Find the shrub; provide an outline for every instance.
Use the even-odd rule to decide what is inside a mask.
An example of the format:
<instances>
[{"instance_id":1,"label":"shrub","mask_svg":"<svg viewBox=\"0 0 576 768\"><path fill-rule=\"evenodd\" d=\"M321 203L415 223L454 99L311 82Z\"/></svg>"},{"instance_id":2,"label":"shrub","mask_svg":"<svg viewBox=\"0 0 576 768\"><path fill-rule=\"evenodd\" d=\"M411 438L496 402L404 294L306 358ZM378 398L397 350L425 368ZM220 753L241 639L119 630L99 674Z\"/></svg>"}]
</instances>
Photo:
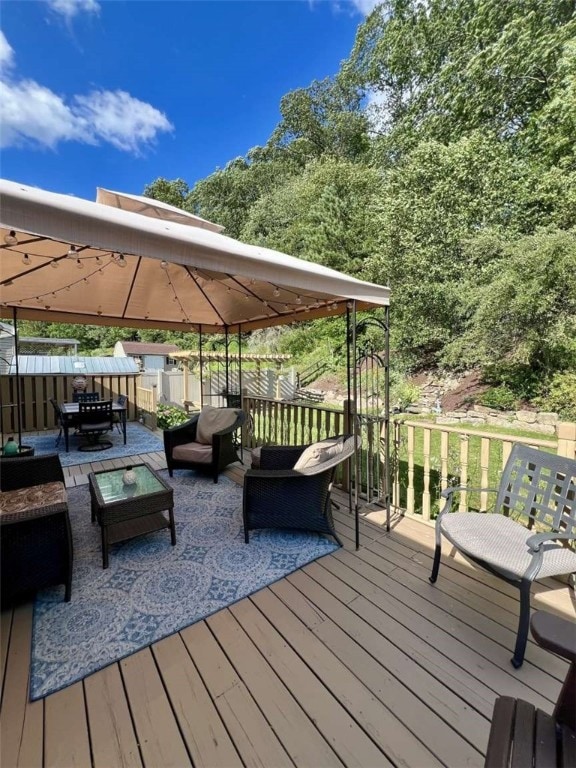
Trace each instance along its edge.
<instances>
[{"instance_id":1,"label":"shrub","mask_svg":"<svg viewBox=\"0 0 576 768\"><path fill-rule=\"evenodd\" d=\"M517 403L517 395L505 384L489 389L478 398L478 402L484 406L500 410L514 410Z\"/></svg>"},{"instance_id":2,"label":"shrub","mask_svg":"<svg viewBox=\"0 0 576 768\"><path fill-rule=\"evenodd\" d=\"M164 403L157 403L157 424L159 429L166 429L183 423L189 419L189 415L185 411L185 410L177 406Z\"/></svg>"},{"instance_id":3,"label":"shrub","mask_svg":"<svg viewBox=\"0 0 576 768\"><path fill-rule=\"evenodd\" d=\"M576 372L561 372L553 375L549 382L545 387L542 395L534 399L534 404L541 409L549 411L557 412L561 419L576 421Z\"/></svg>"}]
</instances>

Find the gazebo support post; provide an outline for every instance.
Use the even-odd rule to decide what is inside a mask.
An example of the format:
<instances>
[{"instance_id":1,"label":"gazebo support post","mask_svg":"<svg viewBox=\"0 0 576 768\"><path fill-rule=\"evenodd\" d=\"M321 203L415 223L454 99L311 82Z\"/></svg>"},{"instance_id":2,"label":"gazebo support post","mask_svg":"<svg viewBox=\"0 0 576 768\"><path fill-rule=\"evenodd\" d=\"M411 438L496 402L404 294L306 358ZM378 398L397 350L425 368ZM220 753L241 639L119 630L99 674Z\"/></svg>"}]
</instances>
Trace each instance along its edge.
<instances>
[{"instance_id":1,"label":"gazebo support post","mask_svg":"<svg viewBox=\"0 0 576 768\"><path fill-rule=\"evenodd\" d=\"M359 450L358 446L359 426L357 414L358 402L358 374L356 360L357 362L357 311L356 302L354 299L352 303L351 330L351 349L350 353L352 365L353 394L352 403L352 433L354 437L355 447L353 458L354 498L355 524L355 540L356 550L360 549L359 508L359 483L362 479L358 477L361 466L358 455Z\"/></svg>"},{"instance_id":2,"label":"gazebo support post","mask_svg":"<svg viewBox=\"0 0 576 768\"><path fill-rule=\"evenodd\" d=\"M21 385L19 371L19 343L18 336L17 313L17 307L13 305L14 344L15 354L16 384L17 416L18 418L18 446L20 450L22 439L22 413L21 390Z\"/></svg>"},{"instance_id":3,"label":"gazebo support post","mask_svg":"<svg viewBox=\"0 0 576 768\"><path fill-rule=\"evenodd\" d=\"M203 379L203 339L202 326L200 323L199 328L198 338L199 356L199 367L200 389L200 405L202 409L204 402Z\"/></svg>"}]
</instances>

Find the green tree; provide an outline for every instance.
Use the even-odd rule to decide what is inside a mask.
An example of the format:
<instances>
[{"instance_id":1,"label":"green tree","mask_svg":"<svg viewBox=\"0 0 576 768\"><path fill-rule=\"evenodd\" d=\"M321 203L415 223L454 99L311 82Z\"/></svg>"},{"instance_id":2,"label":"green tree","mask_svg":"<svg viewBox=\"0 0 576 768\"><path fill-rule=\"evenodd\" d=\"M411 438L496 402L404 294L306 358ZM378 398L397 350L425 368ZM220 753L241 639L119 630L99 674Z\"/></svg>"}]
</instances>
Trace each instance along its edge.
<instances>
[{"instance_id":1,"label":"green tree","mask_svg":"<svg viewBox=\"0 0 576 768\"><path fill-rule=\"evenodd\" d=\"M447 353L453 360L458 357L491 366L505 363L509 366L522 365L544 377L550 376L555 370L576 370L576 229L567 232L556 230L542 230L511 242L495 240L492 244L494 257L489 265L476 276L475 305L459 338L454 340Z\"/></svg>"}]
</instances>

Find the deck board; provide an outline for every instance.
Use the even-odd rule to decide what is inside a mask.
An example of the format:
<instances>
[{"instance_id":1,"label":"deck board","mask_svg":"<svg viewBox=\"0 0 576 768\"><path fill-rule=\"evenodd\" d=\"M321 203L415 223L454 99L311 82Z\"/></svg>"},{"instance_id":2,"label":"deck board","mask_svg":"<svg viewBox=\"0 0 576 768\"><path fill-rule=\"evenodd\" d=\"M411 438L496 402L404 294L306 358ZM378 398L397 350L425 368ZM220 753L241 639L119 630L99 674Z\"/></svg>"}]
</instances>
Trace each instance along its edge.
<instances>
[{"instance_id":1,"label":"deck board","mask_svg":"<svg viewBox=\"0 0 576 768\"><path fill-rule=\"evenodd\" d=\"M335 523L344 547L200 622L35 703L27 701L32 618L31 603L1 614L0 726L1 764L10 768L81 766L116 768L271 766L383 766L482 766L494 700L500 694L521 697L550 712L568 665L529 641L524 667L516 671L509 665L518 617L518 591L445 548L437 584L428 583L434 546L434 527L411 517L394 517L390 533L375 520L381 513L361 517L361 550L355 551L355 518L348 513L348 496L336 491ZM534 587L533 605L574 619L573 596L564 584L545 579ZM93 463L65 470L67 487L86 484L88 472L146 461L159 470L166 467L162 451L111 462L100 455ZM238 463L225 474L242 483L244 468Z\"/></svg>"}]
</instances>

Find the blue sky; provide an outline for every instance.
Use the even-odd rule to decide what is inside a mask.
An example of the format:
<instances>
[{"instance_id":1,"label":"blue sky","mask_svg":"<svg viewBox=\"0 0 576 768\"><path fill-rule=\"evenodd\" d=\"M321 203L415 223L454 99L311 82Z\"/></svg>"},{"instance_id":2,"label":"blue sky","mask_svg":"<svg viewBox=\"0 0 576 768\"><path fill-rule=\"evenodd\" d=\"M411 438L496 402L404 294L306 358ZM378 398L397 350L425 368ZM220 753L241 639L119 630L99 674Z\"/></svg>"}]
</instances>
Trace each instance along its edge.
<instances>
[{"instance_id":1,"label":"blue sky","mask_svg":"<svg viewBox=\"0 0 576 768\"><path fill-rule=\"evenodd\" d=\"M53 0L35 1L6 0L1 4L0 31L1 177L94 200L96 186L140 194L146 184L159 177L184 179L191 185L254 146L264 143L280 119L279 99L289 91L336 73L351 49L357 27L374 4L373 0L262 0L250 3L243 0L105 0Z\"/></svg>"}]
</instances>

